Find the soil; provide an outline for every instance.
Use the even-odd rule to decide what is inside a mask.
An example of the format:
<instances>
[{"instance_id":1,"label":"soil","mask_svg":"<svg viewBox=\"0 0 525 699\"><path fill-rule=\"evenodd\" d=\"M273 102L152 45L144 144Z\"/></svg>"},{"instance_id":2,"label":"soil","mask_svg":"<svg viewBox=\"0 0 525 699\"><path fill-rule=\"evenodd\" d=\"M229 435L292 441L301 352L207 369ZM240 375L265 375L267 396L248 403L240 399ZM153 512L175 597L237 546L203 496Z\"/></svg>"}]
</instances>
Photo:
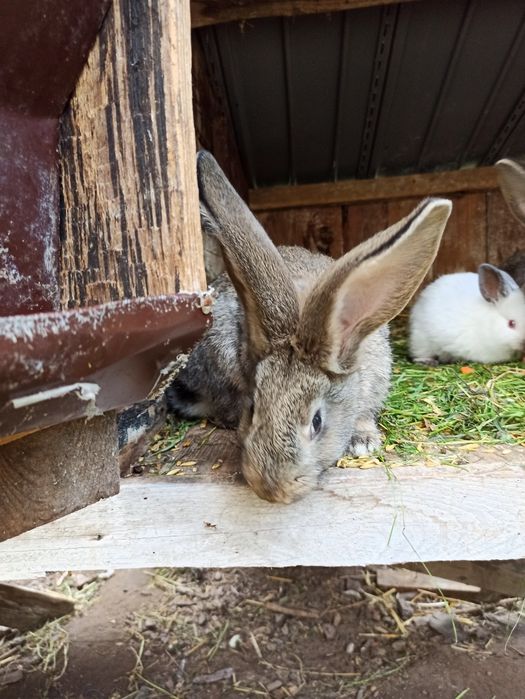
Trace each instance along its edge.
<instances>
[{"instance_id":1,"label":"soil","mask_svg":"<svg viewBox=\"0 0 525 699\"><path fill-rule=\"evenodd\" d=\"M161 698L202 699L255 697L317 699L420 699L425 696L434 699L513 699L525 696L525 633L520 626L510 635L509 630L490 619L492 613L518 608L516 599L481 605L466 601L445 603L439 594L377 589L372 572L361 569L292 568L284 569L120 571L100 579L97 595L82 611L62 624L68 633L67 666L60 678L35 668L22 644L19 655L5 667L0 650L0 698L5 699L133 699ZM455 625L450 624L451 612L446 603L454 607ZM85 577L71 577L80 589Z\"/></svg>"}]
</instances>

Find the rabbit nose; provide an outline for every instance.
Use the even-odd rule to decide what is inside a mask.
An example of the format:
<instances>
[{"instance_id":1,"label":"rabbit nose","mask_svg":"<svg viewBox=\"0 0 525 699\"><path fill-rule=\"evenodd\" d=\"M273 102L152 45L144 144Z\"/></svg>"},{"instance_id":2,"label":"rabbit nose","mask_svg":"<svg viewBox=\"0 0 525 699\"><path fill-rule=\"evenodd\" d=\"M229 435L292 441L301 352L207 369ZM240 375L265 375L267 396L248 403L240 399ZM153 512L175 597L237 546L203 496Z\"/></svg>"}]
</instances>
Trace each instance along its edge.
<instances>
[{"instance_id":1,"label":"rabbit nose","mask_svg":"<svg viewBox=\"0 0 525 699\"><path fill-rule=\"evenodd\" d=\"M245 464L243 467L243 473L246 480L251 489L261 498L269 502L288 504L294 499L282 486L275 483L263 476L259 470L250 465Z\"/></svg>"}]
</instances>

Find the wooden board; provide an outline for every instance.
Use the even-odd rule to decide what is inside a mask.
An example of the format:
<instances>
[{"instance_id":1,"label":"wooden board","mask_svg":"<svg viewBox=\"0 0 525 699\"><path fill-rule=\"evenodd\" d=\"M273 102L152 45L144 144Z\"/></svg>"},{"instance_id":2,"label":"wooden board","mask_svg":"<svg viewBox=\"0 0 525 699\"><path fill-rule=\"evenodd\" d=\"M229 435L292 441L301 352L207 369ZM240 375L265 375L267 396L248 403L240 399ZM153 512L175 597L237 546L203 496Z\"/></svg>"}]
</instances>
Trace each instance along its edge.
<instances>
[{"instance_id":1,"label":"wooden board","mask_svg":"<svg viewBox=\"0 0 525 699\"><path fill-rule=\"evenodd\" d=\"M62 121L60 141L62 172L62 222L61 274L62 306L67 307L97 303L126 298L206 289L203 260L195 161L195 137L192 113L191 47L189 1L172 0L115 0L110 10Z\"/></svg>"},{"instance_id":2,"label":"wooden board","mask_svg":"<svg viewBox=\"0 0 525 699\"><path fill-rule=\"evenodd\" d=\"M317 490L293 505L270 504L259 499L235 474L239 462L234 433L208 430L208 435L194 438L181 460L193 453L197 466L183 466L192 476L129 478L123 482L120 494L42 527L0 544L0 580L37 575L44 571L167 566L271 566L316 565L339 566L404 563L409 561L514 559L525 557L525 451L519 448L505 455L480 458L468 453L473 462L460 468L415 466L397 467L391 480L383 469L328 469ZM210 469L220 455L224 461L218 470Z\"/></svg>"},{"instance_id":3,"label":"wooden board","mask_svg":"<svg viewBox=\"0 0 525 699\"><path fill-rule=\"evenodd\" d=\"M411 1L414 0L192 0L191 7L192 26L197 27L231 21L242 21L251 20L259 17L280 16L291 16L297 14L306 14L338 11L355 9L372 6Z\"/></svg>"},{"instance_id":4,"label":"wooden board","mask_svg":"<svg viewBox=\"0 0 525 699\"><path fill-rule=\"evenodd\" d=\"M326 207L322 208L310 207L296 209L287 209L276 211L260 212L257 217L276 245L300 245L314 252L321 252L338 258L343 252L343 234L342 211L340 207Z\"/></svg>"},{"instance_id":5,"label":"wooden board","mask_svg":"<svg viewBox=\"0 0 525 699\"><path fill-rule=\"evenodd\" d=\"M485 193L470 193L453 197L453 210L444 232L442 241L433 268L433 276L460 271L476 271L479 265L488 260L487 251L487 230Z\"/></svg>"},{"instance_id":6,"label":"wooden board","mask_svg":"<svg viewBox=\"0 0 525 699\"><path fill-rule=\"evenodd\" d=\"M469 169L387 177L364 180L351 180L316 184L288 185L251 189L249 193L249 202L252 209L258 211L295 207L310 206L344 205L359 202L413 198L422 198L428 196L444 196L455 193L487 191L499 188L494 167L481 167Z\"/></svg>"},{"instance_id":7,"label":"wooden board","mask_svg":"<svg viewBox=\"0 0 525 699\"><path fill-rule=\"evenodd\" d=\"M525 230L512 215L502 196L501 192L496 191L486 193L488 260L497 266L519 249L525 249Z\"/></svg>"},{"instance_id":8,"label":"wooden board","mask_svg":"<svg viewBox=\"0 0 525 699\"><path fill-rule=\"evenodd\" d=\"M484 561L480 562L468 561L461 561L449 562L437 561L432 564L432 572L438 575L480 587L484 591L515 597L525 597L525 561L508 561L502 562ZM418 564L411 564L411 567L423 570L422 566Z\"/></svg>"},{"instance_id":9,"label":"wooden board","mask_svg":"<svg viewBox=\"0 0 525 699\"><path fill-rule=\"evenodd\" d=\"M119 486L119 472L117 458L117 434L114 414L110 413L90 420L83 419L46 429L0 447L0 541L57 518L118 492Z\"/></svg>"},{"instance_id":10,"label":"wooden board","mask_svg":"<svg viewBox=\"0 0 525 699\"><path fill-rule=\"evenodd\" d=\"M0 584L0 625L15 628L22 632L40 627L48 620L58 618L73 613L75 608L73 600L61 594L50 591L41 591L17 585Z\"/></svg>"}]
</instances>

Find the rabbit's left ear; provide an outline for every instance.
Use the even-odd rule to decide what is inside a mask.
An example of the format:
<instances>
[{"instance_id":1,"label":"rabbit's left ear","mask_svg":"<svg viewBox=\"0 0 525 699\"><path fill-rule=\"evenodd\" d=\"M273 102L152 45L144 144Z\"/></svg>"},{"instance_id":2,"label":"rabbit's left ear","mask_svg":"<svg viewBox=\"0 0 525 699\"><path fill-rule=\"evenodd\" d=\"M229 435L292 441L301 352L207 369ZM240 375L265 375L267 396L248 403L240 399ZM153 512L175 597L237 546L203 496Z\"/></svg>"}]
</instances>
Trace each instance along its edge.
<instances>
[{"instance_id":1,"label":"rabbit's left ear","mask_svg":"<svg viewBox=\"0 0 525 699\"><path fill-rule=\"evenodd\" d=\"M246 328L249 340L248 352L256 360L260 360L274 347L286 341L296 327L299 315L297 294L284 260L260 224L230 183L212 155L205 151L199 151L197 158L197 176L200 194L202 227L209 233L215 236L221 247L227 271L244 307Z\"/></svg>"},{"instance_id":2,"label":"rabbit's left ear","mask_svg":"<svg viewBox=\"0 0 525 699\"><path fill-rule=\"evenodd\" d=\"M510 211L521 224L525 225L525 169L515 161L508 159L503 159L496 162L499 184Z\"/></svg>"},{"instance_id":3,"label":"rabbit's left ear","mask_svg":"<svg viewBox=\"0 0 525 699\"><path fill-rule=\"evenodd\" d=\"M452 208L451 201L444 199L429 199L422 202L408 217L366 241L342 257L323 274L305 302L294 344L299 353L328 373L344 374L352 371L360 342L369 334L394 317L403 309L423 280L437 252L444 229Z\"/></svg>"},{"instance_id":4,"label":"rabbit's left ear","mask_svg":"<svg viewBox=\"0 0 525 699\"><path fill-rule=\"evenodd\" d=\"M495 303L519 288L514 279L506 272L488 263L484 263L478 267L479 287L480 291L484 299L491 303Z\"/></svg>"}]
</instances>

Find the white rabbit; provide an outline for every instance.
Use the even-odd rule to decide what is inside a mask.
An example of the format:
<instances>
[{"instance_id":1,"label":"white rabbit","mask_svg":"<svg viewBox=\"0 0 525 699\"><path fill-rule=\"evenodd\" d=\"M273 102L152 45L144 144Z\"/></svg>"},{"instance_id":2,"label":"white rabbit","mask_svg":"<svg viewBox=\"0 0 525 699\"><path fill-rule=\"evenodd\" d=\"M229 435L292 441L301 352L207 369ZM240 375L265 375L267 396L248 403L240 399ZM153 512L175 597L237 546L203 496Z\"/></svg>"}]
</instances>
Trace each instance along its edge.
<instances>
[{"instance_id":1,"label":"white rabbit","mask_svg":"<svg viewBox=\"0 0 525 699\"><path fill-rule=\"evenodd\" d=\"M427 364L433 364L464 360L485 363L503 362L522 357L525 352L525 295L509 274L489 264L481 264L477 273L457 273L442 276L424 289L411 310L410 323L409 352L414 362Z\"/></svg>"}]
</instances>

